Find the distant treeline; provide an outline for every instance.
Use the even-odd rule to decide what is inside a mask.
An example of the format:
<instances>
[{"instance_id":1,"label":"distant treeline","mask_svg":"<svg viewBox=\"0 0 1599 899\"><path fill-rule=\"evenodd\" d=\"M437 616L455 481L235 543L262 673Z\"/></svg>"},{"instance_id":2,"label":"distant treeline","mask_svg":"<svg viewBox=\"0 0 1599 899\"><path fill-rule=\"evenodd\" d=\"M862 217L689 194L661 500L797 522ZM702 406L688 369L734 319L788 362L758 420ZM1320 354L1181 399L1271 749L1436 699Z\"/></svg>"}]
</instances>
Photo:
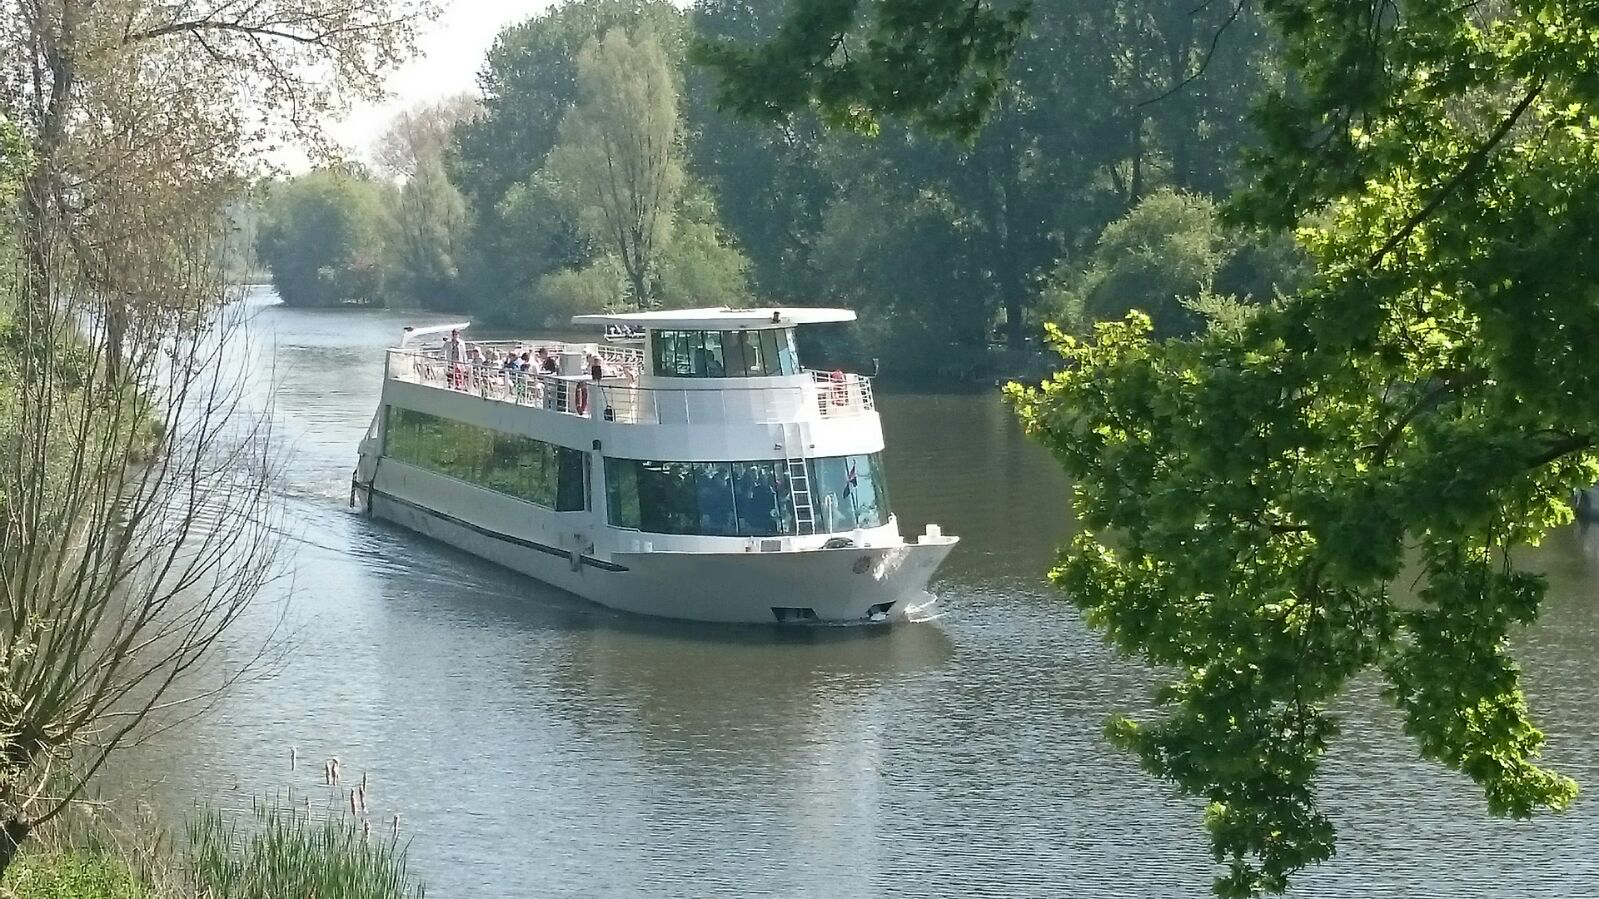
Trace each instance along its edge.
<instances>
[{"instance_id":1,"label":"distant treeline","mask_svg":"<svg viewBox=\"0 0 1599 899\"><path fill-rule=\"evenodd\" d=\"M1045 320L1076 330L1136 307L1151 313L1161 334L1178 334L1232 322L1295 281L1304 263L1286 237L1240 234L1222 223L1213 200L1229 191L1250 140L1250 106L1261 88L1279 78L1272 42L1251 9L1154 0L1037 0L1008 85L978 138L967 146L889 123L873 136L830 130L806 115L767 126L718 112L713 78L688 60L696 40L768 38L778 24L782 4L737 0L705 0L686 10L650 0L575 0L502 32L479 73L484 96L447 101L403 115L376 146L377 170L321 170L263 187L257 249L286 302L305 305L376 304L459 312L491 324L531 327L557 323L576 311L621 307L759 303L846 304L862 312L861 339L899 371L977 370L990 345L1033 348Z\"/></svg>"}]
</instances>

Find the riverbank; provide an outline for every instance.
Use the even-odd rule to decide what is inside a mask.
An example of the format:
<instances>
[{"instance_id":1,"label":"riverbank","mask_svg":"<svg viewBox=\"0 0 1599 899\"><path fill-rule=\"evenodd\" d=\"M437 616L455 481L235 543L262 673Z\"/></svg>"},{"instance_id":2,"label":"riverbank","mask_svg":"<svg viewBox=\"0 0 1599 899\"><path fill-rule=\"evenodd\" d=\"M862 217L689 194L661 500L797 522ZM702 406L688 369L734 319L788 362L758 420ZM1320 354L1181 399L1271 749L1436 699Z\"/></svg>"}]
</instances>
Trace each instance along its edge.
<instances>
[{"instance_id":1,"label":"riverbank","mask_svg":"<svg viewBox=\"0 0 1599 899\"><path fill-rule=\"evenodd\" d=\"M408 869L406 852L397 827L385 835L365 818L365 808L312 810L311 805L292 799L256 801L250 817L207 810L196 812L181 834L173 835L146 818L132 826L110 825L103 809L79 809L43 830L25 845L0 882L0 899L294 899L424 899L426 888Z\"/></svg>"},{"instance_id":2,"label":"riverbank","mask_svg":"<svg viewBox=\"0 0 1599 899\"><path fill-rule=\"evenodd\" d=\"M0 899L166 899L159 888L125 861L110 854L90 849L59 849L46 851L26 852L17 859L7 873L7 882L0 885Z\"/></svg>"}]
</instances>

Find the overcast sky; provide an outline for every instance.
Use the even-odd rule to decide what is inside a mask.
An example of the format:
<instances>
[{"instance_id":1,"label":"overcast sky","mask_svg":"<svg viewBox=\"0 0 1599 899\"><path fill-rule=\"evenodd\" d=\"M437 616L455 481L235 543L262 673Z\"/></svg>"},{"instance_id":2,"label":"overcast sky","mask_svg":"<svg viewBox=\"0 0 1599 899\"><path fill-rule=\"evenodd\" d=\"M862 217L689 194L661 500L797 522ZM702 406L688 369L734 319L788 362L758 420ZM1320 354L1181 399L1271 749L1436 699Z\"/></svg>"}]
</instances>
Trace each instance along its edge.
<instances>
[{"instance_id":1,"label":"overcast sky","mask_svg":"<svg viewBox=\"0 0 1599 899\"><path fill-rule=\"evenodd\" d=\"M553 0L443 0L444 14L426 26L418 42L421 56L393 73L387 82L392 98L385 103L359 105L346 120L333 130L334 135L364 159L372 143L399 109L458 93L476 90L476 76L495 37L504 26L524 20L552 5Z\"/></svg>"}]
</instances>

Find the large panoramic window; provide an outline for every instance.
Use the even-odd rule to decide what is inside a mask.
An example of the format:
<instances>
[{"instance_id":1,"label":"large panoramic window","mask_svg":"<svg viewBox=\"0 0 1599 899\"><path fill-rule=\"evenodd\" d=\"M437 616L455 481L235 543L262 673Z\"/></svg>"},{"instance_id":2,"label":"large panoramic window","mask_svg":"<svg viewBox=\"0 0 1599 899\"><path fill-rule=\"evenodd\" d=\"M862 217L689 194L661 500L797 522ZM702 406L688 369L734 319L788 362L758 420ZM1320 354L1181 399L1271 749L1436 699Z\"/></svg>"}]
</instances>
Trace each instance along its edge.
<instances>
[{"instance_id":1,"label":"large panoramic window","mask_svg":"<svg viewBox=\"0 0 1599 899\"><path fill-rule=\"evenodd\" d=\"M792 329L764 329L753 331L658 330L651 332L653 370L656 376L683 378L764 377L800 374Z\"/></svg>"},{"instance_id":2,"label":"large panoramic window","mask_svg":"<svg viewBox=\"0 0 1599 899\"><path fill-rule=\"evenodd\" d=\"M809 459L810 486L818 530L829 533L886 525L889 517L887 495L880 458L877 454Z\"/></svg>"},{"instance_id":3,"label":"large panoramic window","mask_svg":"<svg viewBox=\"0 0 1599 899\"><path fill-rule=\"evenodd\" d=\"M606 458L605 469L610 525L617 527L664 534L749 537L807 533L839 533L881 526L889 521L889 508L878 454L807 460L811 515L797 515L793 487L785 459L748 462L663 462Z\"/></svg>"},{"instance_id":4,"label":"large panoramic window","mask_svg":"<svg viewBox=\"0 0 1599 899\"><path fill-rule=\"evenodd\" d=\"M585 468L587 461L586 453L517 435L508 434L391 405L386 416L385 455L417 467L559 511L581 511L588 507Z\"/></svg>"}]
</instances>

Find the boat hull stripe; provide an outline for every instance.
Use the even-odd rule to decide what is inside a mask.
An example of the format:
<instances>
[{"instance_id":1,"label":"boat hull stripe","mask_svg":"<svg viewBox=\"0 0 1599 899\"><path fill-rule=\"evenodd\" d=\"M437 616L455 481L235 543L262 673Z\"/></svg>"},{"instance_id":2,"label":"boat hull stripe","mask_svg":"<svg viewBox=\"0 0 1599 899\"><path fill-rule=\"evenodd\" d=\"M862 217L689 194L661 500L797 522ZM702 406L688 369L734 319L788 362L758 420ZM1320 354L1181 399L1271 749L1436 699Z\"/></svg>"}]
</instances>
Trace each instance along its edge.
<instances>
[{"instance_id":1,"label":"boat hull stripe","mask_svg":"<svg viewBox=\"0 0 1599 899\"><path fill-rule=\"evenodd\" d=\"M462 519L442 513L386 492L366 487L372 497L376 497L405 506L450 524L467 529L489 538L565 559L571 559L570 551L501 533ZM610 572L625 572L631 570L625 566L580 554L581 564Z\"/></svg>"}]
</instances>

